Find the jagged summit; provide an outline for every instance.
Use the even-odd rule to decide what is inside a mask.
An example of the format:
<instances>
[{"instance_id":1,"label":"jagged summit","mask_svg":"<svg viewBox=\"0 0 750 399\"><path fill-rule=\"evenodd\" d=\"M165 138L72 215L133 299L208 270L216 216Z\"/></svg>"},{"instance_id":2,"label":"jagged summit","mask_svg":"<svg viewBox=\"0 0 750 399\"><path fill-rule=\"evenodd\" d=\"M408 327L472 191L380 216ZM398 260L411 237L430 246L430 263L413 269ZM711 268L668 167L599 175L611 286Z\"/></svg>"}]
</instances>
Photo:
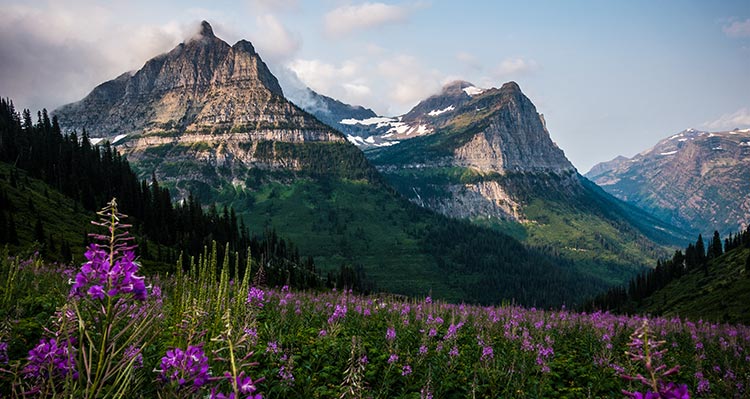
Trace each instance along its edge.
<instances>
[{"instance_id":1,"label":"jagged summit","mask_svg":"<svg viewBox=\"0 0 750 399\"><path fill-rule=\"evenodd\" d=\"M207 130L215 130L218 126L238 131L283 125L291 119L290 126L320 130L322 126L315 119L284 99L282 88L249 41L240 40L233 47L215 35L210 24L203 20L197 34L166 53L148 60L141 69L131 75L122 75L97 87L81 101L63 106L55 111L63 127L68 130L87 130L91 137L111 138L125 134L129 135L167 131L185 132Z\"/></svg>"},{"instance_id":2,"label":"jagged summit","mask_svg":"<svg viewBox=\"0 0 750 399\"><path fill-rule=\"evenodd\" d=\"M207 37L212 37L215 35L211 26L207 21L203 20L201 23L199 34L202 36Z\"/></svg>"}]
</instances>

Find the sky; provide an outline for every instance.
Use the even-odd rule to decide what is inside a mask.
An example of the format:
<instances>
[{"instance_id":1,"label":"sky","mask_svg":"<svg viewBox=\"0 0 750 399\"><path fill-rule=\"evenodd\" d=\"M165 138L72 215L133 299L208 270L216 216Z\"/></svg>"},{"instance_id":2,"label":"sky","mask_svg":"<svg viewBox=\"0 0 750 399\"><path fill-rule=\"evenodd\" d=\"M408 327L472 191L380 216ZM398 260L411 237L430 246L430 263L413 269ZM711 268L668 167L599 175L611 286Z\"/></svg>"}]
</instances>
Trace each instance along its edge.
<instances>
[{"instance_id":1,"label":"sky","mask_svg":"<svg viewBox=\"0 0 750 399\"><path fill-rule=\"evenodd\" d=\"M201 20L209 20L217 36L232 44L241 39L249 39L288 93L301 84L347 103L366 106L383 116L399 116L452 80L463 79L485 89L515 80L544 116L551 136L582 174L595 164L621 155L634 156L662 139L689 127L714 131L750 127L750 1L633 0L625 1L431 1L261 0L217 1L67 0L0 0L0 96L12 99L18 109L53 109L86 96L95 86L128 71L137 70L150 58L169 50L195 33Z\"/></svg>"}]
</instances>

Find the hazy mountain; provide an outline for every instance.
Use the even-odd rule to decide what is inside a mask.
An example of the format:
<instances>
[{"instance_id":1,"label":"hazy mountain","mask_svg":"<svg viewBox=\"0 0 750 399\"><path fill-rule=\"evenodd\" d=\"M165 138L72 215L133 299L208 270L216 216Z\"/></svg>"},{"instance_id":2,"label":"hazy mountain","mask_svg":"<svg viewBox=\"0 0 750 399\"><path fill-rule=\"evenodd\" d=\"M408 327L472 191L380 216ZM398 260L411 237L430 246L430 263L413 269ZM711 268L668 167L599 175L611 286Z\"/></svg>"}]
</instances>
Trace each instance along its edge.
<instances>
[{"instance_id":1,"label":"hazy mountain","mask_svg":"<svg viewBox=\"0 0 750 399\"><path fill-rule=\"evenodd\" d=\"M596 165L586 175L609 193L649 211L663 219L687 229L711 233L715 229L725 234L742 228L750 223L750 129L719 132L708 132L689 129L659 141L655 146L631 158L619 157L612 161Z\"/></svg>"}]
</instances>

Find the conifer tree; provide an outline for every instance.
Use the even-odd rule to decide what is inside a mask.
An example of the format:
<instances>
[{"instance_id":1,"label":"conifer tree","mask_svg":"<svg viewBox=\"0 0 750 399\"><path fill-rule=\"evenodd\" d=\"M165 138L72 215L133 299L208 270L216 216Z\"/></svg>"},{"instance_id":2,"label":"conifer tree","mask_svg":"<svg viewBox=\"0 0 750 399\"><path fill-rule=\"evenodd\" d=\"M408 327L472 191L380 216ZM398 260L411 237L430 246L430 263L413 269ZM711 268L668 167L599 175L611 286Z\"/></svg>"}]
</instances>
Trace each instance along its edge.
<instances>
[{"instance_id":1,"label":"conifer tree","mask_svg":"<svg viewBox=\"0 0 750 399\"><path fill-rule=\"evenodd\" d=\"M38 243L43 244L45 243L46 236L45 234L43 225L41 220L38 216L35 223L34 232L34 238Z\"/></svg>"},{"instance_id":2,"label":"conifer tree","mask_svg":"<svg viewBox=\"0 0 750 399\"><path fill-rule=\"evenodd\" d=\"M710 258L717 258L722 255L723 251L722 246L722 242L718 231L714 231L713 237L711 241L711 247L709 248Z\"/></svg>"}]
</instances>

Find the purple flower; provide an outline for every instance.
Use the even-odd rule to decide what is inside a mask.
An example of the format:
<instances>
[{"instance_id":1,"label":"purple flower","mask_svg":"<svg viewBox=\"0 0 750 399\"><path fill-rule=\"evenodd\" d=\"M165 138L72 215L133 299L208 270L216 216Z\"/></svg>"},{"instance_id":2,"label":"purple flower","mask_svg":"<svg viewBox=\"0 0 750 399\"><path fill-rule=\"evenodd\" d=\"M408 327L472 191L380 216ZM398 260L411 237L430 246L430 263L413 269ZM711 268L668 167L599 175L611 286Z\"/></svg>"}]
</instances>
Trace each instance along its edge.
<instances>
[{"instance_id":1,"label":"purple flower","mask_svg":"<svg viewBox=\"0 0 750 399\"><path fill-rule=\"evenodd\" d=\"M65 377L69 375L75 379L79 376L76 368L75 353L76 349L69 342L64 340L59 342L54 338L48 339L43 337L37 346L30 350L27 359L27 363L22 372L30 377L44 380L56 377Z\"/></svg>"},{"instance_id":2,"label":"purple flower","mask_svg":"<svg viewBox=\"0 0 750 399\"><path fill-rule=\"evenodd\" d=\"M453 346L449 352L449 356L451 357L455 357L459 355L459 351L457 347L458 346Z\"/></svg>"},{"instance_id":3,"label":"purple flower","mask_svg":"<svg viewBox=\"0 0 750 399\"><path fill-rule=\"evenodd\" d=\"M329 324L332 324L339 320L344 318L346 316L347 312L347 308L348 307L337 304L333 313L329 318L328 321Z\"/></svg>"},{"instance_id":4,"label":"purple flower","mask_svg":"<svg viewBox=\"0 0 750 399\"><path fill-rule=\"evenodd\" d=\"M275 341L269 341L267 344L266 353L272 353L276 354L279 352L278 343Z\"/></svg>"},{"instance_id":5,"label":"purple flower","mask_svg":"<svg viewBox=\"0 0 750 399\"><path fill-rule=\"evenodd\" d=\"M396 338L396 332L394 328L389 328L391 327L387 328L386 339L388 341L394 341Z\"/></svg>"},{"instance_id":6,"label":"purple flower","mask_svg":"<svg viewBox=\"0 0 750 399\"><path fill-rule=\"evenodd\" d=\"M412 373L412 369L410 365L407 364L403 366L402 371L402 376L407 376L411 374Z\"/></svg>"},{"instance_id":7,"label":"purple flower","mask_svg":"<svg viewBox=\"0 0 750 399\"><path fill-rule=\"evenodd\" d=\"M265 300L265 293L262 289L255 287L251 287L248 294L247 303L254 306L263 307Z\"/></svg>"},{"instance_id":8,"label":"purple flower","mask_svg":"<svg viewBox=\"0 0 750 399\"><path fill-rule=\"evenodd\" d=\"M419 349L419 354L424 355L428 353L428 349L426 345L421 345Z\"/></svg>"},{"instance_id":9,"label":"purple flower","mask_svg":"<svg viewBox=\"0 0 750 399\"><path fill-rule=\"evenodd\" d=\"M8 343L6 342L0 342L0 364L7 364L9 360L8 355Z\"/></svg>"},{"instance_id":10,"label":"purple flower","mask_svg":"<svg viewBox=\"0 0 750 399\"><path fill-rule=\"evenodd\" d=\"M161 372L159 376L164 382L172 382L176 381L179 386L198 388L202 386L207 382L209 374L209 369L208 360L201 346L188 346L187 350L184 351L178 347L167 351L165 356L161 358Z\"/></svg>"},{"instance_id":11,"label":"purple flower","mask_svg":"<svg viewBox=\"0 0 750 399\"><path fill-rule=\"evenodd\" d=\"M397 354L391 354L389 357L389 359L387 361L388 364L391 364L397 362L399 358Z\"/></svg>"},{"instance_id":12,"label":"purple flower","mask_svg":"<svg viewBox=\"0 0 750 399\"><path fill-rule=\"evenodd\" d=\"M319 332L319 336L322 337L328 336L327 335L327 331L325 329L321 329Z\"/></svg>"},{"instance_id":13,"label":"purple flower","mask_svg":"<svg viewBox=\"0 0 750 399\"><path fill-rule=\"evenodd\" d=\"M133 367L137 369L143 367L143 356L140 349L134 345L131 345L125 350L124 355L125 359L130 360L134 360Z\"/></svg>"},{"instance_id":14,"label":"purple flower","mask_svg":"<svg viewBox=\"0 0 750 399\"><path fill-rule=\"evenodd\" d=\"M492 347L490 346L484 346L482 350L481 360L490 360L494 358L494 352Z\"/></svg>"},{"instance_id":15,"label":"purple flower","mask_svg":"<svg viewBox=\"0 0 750 399\"><path fill-rule=\"evenodd\" d=\"M94 299L101 300L107 296L112 297L122 294L131 294L135 299L143 301L147 296L147 292L143 277L137 275L139 266L135 261L135 254L131 249L123 252L121 257L116 260L114 265L110 265L108 253L95 244L91 244L85 255L88 261L82 265L73 285L70 292L70 297L83 298L87 295Z\"/></svg>"}]
</instances>

